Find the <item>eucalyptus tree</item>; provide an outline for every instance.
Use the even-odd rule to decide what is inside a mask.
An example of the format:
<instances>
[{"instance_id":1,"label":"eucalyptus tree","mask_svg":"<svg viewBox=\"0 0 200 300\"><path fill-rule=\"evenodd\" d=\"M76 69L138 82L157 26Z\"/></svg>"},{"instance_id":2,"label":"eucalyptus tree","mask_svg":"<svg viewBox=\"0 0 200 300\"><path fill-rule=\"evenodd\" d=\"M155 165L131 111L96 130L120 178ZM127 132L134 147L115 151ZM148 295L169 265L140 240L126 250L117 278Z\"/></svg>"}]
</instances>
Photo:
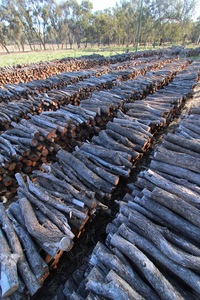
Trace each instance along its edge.
<instances>
[{"instance_id":1,"label":"eucalyptus tree","mask_svg":"<svg viewBox=\"0 0 200 300\"><path fill-rule=\"evenodd\" d=\"M174 14L175 12L174 20L177 21L178 24L181 31L182 40L182 44L185 45L187 37L190 35L192 29L192 25L191 21L194 14L197 3L197 0L178 0L174 2Z\"/></svg>"},{"instance_id":2,"label":"eucalyptus tree","mask_svg":"<svg viewBox=\"0 0 200 300\"><path fill-rule=\"evenodd\" d=\"M114 14L118 21L117 24L117 29L118 39L122 44L126 44L127 48L131 43L134 44L135 42L137 32L138 24L139 3L139 1L135 0L128 1L126 0L119 0L121 1L115 5L114 10Z\"/></svg>"},{"instance_id":3,"label":"eucalyptus tree","mask_svg":"<svg viewBox=\"0 0 200 300\"><path fill-rule=\"evenodd\" d=\"M66 2L60 3L58 5L57 1L53 0L49 0L48 7L49 5L49 23L47 29L49 40L52 44L56 43L59 49L61 44L61 49L63 49L65 44L67 46L68 39L69 35L69 30L67 18L68 15L67 12L68 7Z\"/></svg>"}]
</instances>

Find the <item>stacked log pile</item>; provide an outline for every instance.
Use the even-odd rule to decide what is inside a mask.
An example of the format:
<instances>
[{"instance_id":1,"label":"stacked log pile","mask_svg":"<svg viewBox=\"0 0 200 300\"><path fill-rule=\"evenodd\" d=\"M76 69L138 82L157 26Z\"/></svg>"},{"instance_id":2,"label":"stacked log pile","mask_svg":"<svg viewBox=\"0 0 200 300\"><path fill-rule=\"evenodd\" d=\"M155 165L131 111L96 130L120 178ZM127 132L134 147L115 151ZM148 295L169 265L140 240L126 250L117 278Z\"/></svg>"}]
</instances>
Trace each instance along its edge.
<instances>
[{"instance_id":1,"label":"stacked log pile","mask_svg":"<svg viewBox=\"0 0 200 300\"><path fill-rule=\"evenodd\" d=\"M0 130L4 130L8 128L11 121L16 121L21 117L25 117L27 112L31 112L32 114L36 114L40 113L44 110L53 110L57 109L62 105L68 103L79 105L80 100L90 95L92 91L112 87L116 79L124 79L132 78L145 73L148 69L156 69L171 61L168 59L163 59L159 61L155 60L146 61L147 65L140 65L140 60L131 64L131 68L129 75L124 78L121 78L121 71L113 71L118 68L123 69L127 67L127 64L118 64L110 67L105 70L99 69L92 71L75 72L70 74L64 73L47 79L43 81L33 81L24 85L9 85L9 89L5 90L1 90L2 92L0 120L1 121ZM99 80L95 77L107 72L114 72L101 77L100 75ZM138 68L132 67L138 64ZM81 79L83 82L78 83ZM48 94L44 91L48 90ZM58 89L62 86L62 89ZM8 93L5 95L5 91Z\"/></svg>"},{"instance_id":2,"label":"stacked log pile","mask_svg":"<svg viewBox=\"0 0 200 300\"><path fill-rule=\"evenodd\" d=\"M16 235L10 241L9 236L16 230L18 223L29 235L30 239L36 243L37 253L41 248L52 257L56 258L61 251L69 251L73 244L74 235L79 235L85 224L97 209L107 209L105 201L109 199L119 183L120 177L128 178L134 163L149 145L152 137L149 126L120 112L114 122L109 122L103 133L99 132L98 136L94 137L91 143L85 143L71 154L63 150L57 152L57 162L48 165L42 164L43 171L34 170L31 180L27 175L25 179L19 174L15 174L18 182L18 200L10 205L7 212L2 208L0 222L2 226L2 243L5 247L7 254L9 248L5 242L6 240L10 247L10 255L15 254L12 259L15 267L11 268L15 278L4 292L5 296L15 297L15 291L20 294L25 284L32 296L37 291L40 285L38 278L44 278L49 271L45 264L45 271L40 277L32 271L27 273L27 280L21 269L27 269L31 263L28 259L28 253L21 257L21 243ZM52 116L42 116L45 121L39 130L36 115L28 122L24 119L20 125L24 125L23 129L17 127L19 147L14 148L11 142L16 142L12 134L8 137L5 132L3 137L7 142L3 140L5 145L2 150L17 159L20 154L19 148L28 143L33 147L35 140L44 138L44 134L48 133L47 128L56 124L57 128L53 128L50 142L54 143L55 130L59 128L61 134L63 129L61 115L57 114L55 123L51 120ZM116 288L122 298L134 289L122 278L110 269L109 275L105 271L109 266L104 267L103 263L99 263L103 268L103 275L92 275L91 279L92 283L88 287L91 291L96 278L102 283L102 288L96 290L102 295L106 297L106 293L113 293L112 286ZM166 279L160 289L169 290L167 296L180 296L174 287ZM20 263L18 267L22 278L23 284L16 276L16 262L19 255L26 268ZM195 77L191 76L187 89L192 88ZM10 270L5 267L2 272L9 278ZM151 283L156 279L156 286L160 284L160 277L154 276ZM26 133L31 131L31 136L21 137L21 131ZM113 100L120 105L120 98L113 95ZM153 295L160 293L159 287L156 292L149 289ZM29 284L30 277L33 282L33 291ZM191 69L196 75L197 69L192 65ZM103 282L106 274L106 279L112 284L107 286L107 281ZM112 228L114 233L117 225L113 223ZM184 97L189 93L183 90ZM124 261L122 254L119 258ZM174 100L172 96L172 110ZM68 106L70 114L72 108ZM108 289L102 293L104 287ZM79 107L83 113L83 107ZM127 204L122 203L121 207ZM79 108L75 106L75 111ZM82 114L82 118L87 117ZM106 146L102 144L106 141ZM8 232L6 228L11 228ZM117 249L123 252L121 248ZM147 279L151 277L151 273ZM89 116L91 117L91 110Z\"/></svg>"},{"instance_id":3,"label":"stacked log pile","mask_svg":"<svg viewBox=\"0 0 200 300\"><path fill-rule=\"evenodd\" d=\"M106 246L99 242L93 251L90 260L90 265L85 279L80 283L80 277L76 281L76 273L66 282L63 292L63 299L167 299L200 299L200 279L199 275L200 267L200 246L199 242L200 224L199 200L200 192L199 186L200 182L199 164L200 150L199 135L194 136L198 130L197 122L200 112L199 108L200 102L195 103L194 96L194 105L183 119L174 133L168 133L161 144L155 150L149 167L145 170L140 172L136 182L127 184L129 191L119 203L119 212L114 220L107 227L107 233ZM184 137L184 130L190 124L191 134L187 131ZM199 83L196 88L198 93L200 89ZM193 68L198 66L194 64Z\"/></svg>"},{"instance_id":4,"label":"stacked log pile","mask_svg":"<svg viewBox=\"0 0 200 300\"><path fill-rule=\"evenodd\" d=\"M74 146L98 133L99 129L103 127L107 121L111 120L118 109L123 106L123 101L118 94L114 94L112 88L109 92L101 91L93 93L92 97L86 100L82 100L80 106L75 106L71 105L63 106L56 111L43 112L40 116L28 114L30 118L27 122L24 118L17 124L14 122L10 122L14 128L5 132L1 136L3 140L1 147L1 189L1 199L5 200L12 197L15 192L16 188L15 180L13 175L21 170L27 174L31 173L33 169L37 169L43 163L52 159L54 154L59 148L58 144L64 148L71 150ZM148 126L132 124L128 131L125 128L130 121L115 120L116 124L108 123L107 128L109 135L105 132L100 133L101 138L104 134L104 139L109 139L108 147L112 148L114 143L120 144L112 139L119 140L119 135L124 134L122 145L115 145L116 148L132 147L132 153L135 163L140 156L136 151L142 152L149 143L147 136L145 130L149 131ZM161 80L165 85L174 75L175 71L164 72L166 79L162 76L160 71L154 73L153 85L150 84L150 78L148 72L144 77L144 83L141 87L147 91L144 94L152 92L156 84L160 85ZM134 93L129 97L133 98L139 81L141 84L141 78L138 80L130 81L128 85L135 86ZM180 63L174 62L174 71L177 67L182 68L186 63ZM48 104L56 106L56 102L50 98ZM129 167L126 172L130 173L130 162ZM47 101L47 97L44 97L43 102ZM140 139L136 135L143 135ZM131 135L134 128L134 137ZM103 78L101 82L105 80L107 85L107 80ZM137 145L139 140L141 147ZM131 136L127 141L128 134ZM121 129L119 122L123 125ZM171 68L171 62L168 67ZM160 81L157 77L161 77ZM125 119L125 116L120 117Z\"/></svg>"},{"instance_id":5,"label":"stacked log pile","mask_svg":"<svg viewBox=\"0 0 200 300\"><path fill-rule=\"evenodd\" d=\"M143 100L131 103L125 103L124 106L127 115L131 117L136 120L140 119L140 122L146 125L153 127L162 127L174 117L179 109L184 104L186 99L190 98L192 95L192 91L196 83L199 79L199 75L197 71L193 73L193 69L198 69L198 65L197 67L194 62L185 69L179 72L176 76L174 80L168 83L168 85L164 86L163 85L163 89L159 89L155 94L149 95ZM160 70L156 73L160 74Z\"/></svg>"},{"instance_id":6,"label":"stacked log pile","mask_svg":"<svg viewBox=\"0 0 200 300\"><path fill-rule=\"evenodd\" d=\"M119 62L123 62L129 60L133 60L139 58L147 58L156 55L160 56L162 55L173 56L177 56L180 50L172 49L168 49L164 50L160 49L160 50L149 51L133 52L115 55L107 58L103 56L97 54L89 56L83 56L77 59L69 58L58 59L48 62L33 63L28 65L19 65L15 67L5 67L0 69L0 87L8 83L12 83L16 84L19 83L28 82L34 80L44 79L50 76L60 73L66 72L77 71L81 69L88 69L92 68L96 66L105 66Z\"/></svg>"},{"instance_id":7,"label":"stacked log pile","mask_svg":"<svg viewBox=\"0 0 200 300\"><path fill-rule=\"evenodd\" d=\"M23 119L18 123L12 122L13 129L8 130L1 134L0 137L0 184L1 188L0 192L1 200L6 201L6 199L10 199L16 192L16 183L14 177L15 173L21 171L27 174L31 173L34 168L39 168L41 164L54 157L55 153L58 151L59 147L54 141L56 136L56 130L52 128L49 131L45 130L41 124L36 124Z\"/></svg>"}]
</instances>

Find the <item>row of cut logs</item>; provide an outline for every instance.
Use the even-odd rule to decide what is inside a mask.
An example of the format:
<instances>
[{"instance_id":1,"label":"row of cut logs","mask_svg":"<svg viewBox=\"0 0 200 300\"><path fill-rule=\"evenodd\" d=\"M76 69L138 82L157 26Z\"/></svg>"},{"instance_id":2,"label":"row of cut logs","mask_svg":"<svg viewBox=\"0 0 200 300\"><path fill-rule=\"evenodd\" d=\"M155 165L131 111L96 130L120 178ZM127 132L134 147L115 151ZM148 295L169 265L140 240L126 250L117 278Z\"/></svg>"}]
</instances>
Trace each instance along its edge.
<instances>
[{"instance_id":1,"label":"row of cut logs","mask_svg":"<svg viewBox=\"0 0 200 300\"><path fill-rule=\"evenodd\" d=\"M59 149L59 145L63 148L71 149L79 142L83 141L97 133L102 126L108 121L112 119L115 114L117 109L123 106L123 101L118 92L121 88L120 86L117 91L114 87L109 91L101 91L93 93L91 97L85 100L82 100L80 106L75 106L71 105L63 106L57 111L44 112L38 116L29 114L30 120L22 119L19 123L11 122L13 128L1 134L1 138L2 142L0 146L0 170L1 176L0 181L1 189L1 199L5 200L13 195L17 189L13 175L21 170L26 174L30 174L33 169L39 168L41 164L53 159L54 154ZM176 68L182 69L186 62L180 63L178 62L168 63L169 69L174 64L173 72L164 72L166 79L160 75L160 71L154 73L154 78L157 78L156 84L163 82L165 85L171 78L175 72ZM146 90L145 94L152 92L153 90L149 88L151 75L147 72L143 79L145 83L149 77L148 82L142 86ZM126 82L133 88L135 85L133 96L137 87L141 81L140 77L138 82L137 79ZM111 138L121 135L117 123L114 130L116 133L111 133ZM126 147L133 143L130 138L129 143L124 142ZM113 125L110 122L107 129L110 130ZM155 83L153 83L151 88L155 88ZM136 130L135 135L139 134ZM102 132L100 135L107 134ZM147 127L143 126L145 131ZM122 121L126 123L130 121ZM134 158L138 155L134 154ZM126 132L126 129L121 130ZM131 103L126 105L133 105Z\"/></svg>"},{"instance_id":2,"label":"row of cut logs","mask_svg":"<svg viewBox=\"0 0 200 300\"><path fill-rule=\"evenodd\" d=\"M77 59L73 58L67 58L59 59L47 62L42 62L25 65L17 65L16 67L12 67L8 66L0 69L0 85L3 86L8 83L19 84L17 83L29 82L33 80L37 80L44 79L51 76L59 73L77 71L81 69L88 69L93 68L98 65L103 66L129 60L133 60L139 58L146 58L156 54L157 55L164 55L171 56L178 55L181 49L174 49L160 49L152 51L151 50L147 51L133 52L121 54L117 54L107 58L101 55L96 54L89 56L83 56Z\"/></svg>"},{"instance_id":3,"label":"row of cut logs","mask_svg":"<svg viewBox=\"0 0 200 300\"><path fill-rule=\"evenodd\" d=\"M101 76L110 72L117 72L117 74L121 80L125 80L133 78L137 72L138 65L148 63L154 58L154 60L156 59L159 65L159 59L163 60L157 56L153 56L149 58L133 60L115 63L104 66L98 66L98 65L93 68L79 71L69 72L64 72L57 74L53 76L49 76L45 79L35 80L30 80L32 81L17 84L11 83L5 85L5 87L0 89L0 102L6 102L12 100L20 99L20 97L24 97L28 95L37 93L46 92L52 89L58 89L64 86L71 85L88 78L92 76ZM172 59L172 57L165 57L166 61ZM145 72L146 67L144 66L143 72ZM122 72L123 69L127 71Z\"/></svg>"},{"instance_id":4,"label":"row of cut logs","mask_svg":"<svg viewBox=\"0 0 200 300\"><path fill-rule=\"evenodd\" d=\"M38 252L42 249L51 256L56 256L59 251L68 251L72 247L74 234L78 234L91 214L97 209L107 209L105 205L101 202L105 196L109 196L117 185L121 176L128 177L133 153L129 153L125 150L111 150L105 147L96 145L92 142L84 144L71 154L60 149L57 154L58 162L50 165L43 164L43 171L34 171L33 181L28 176L24 178L18 173L16 177L19 185L18 192L18 200L10 205L6 213L3 205L0 206L1 210L0 220L2 227L2 243L5 247L5 251L9 254L7 242L10 247L10 252L14 265L11 269L5 265L2 270L3 274L1 284L5 288L3 292L5 296L17 297L15 293L20 294L25 284L32 296L38 290L43 279L48 272L44 261L39 265L44 267L41 275L37 275L36 270L30 267L32 263L28 255L28 248L23 254L21 244L19 240L20 234L15 228L20 225L36 245ZM121 262L127 261L126 256L136 264L140 271L143 270L143 276L152 283L153 289L147 283L142 285L149 295L161 295L161 291L164 291L163 299L181 298L183 292L178 290L160 275L160 271L154 275L156 270L145 256L135 250L127 236L119 236L117 224L113 223L109 236ZM87 286L92 292L97 292L103 296L114 298L117 292L120 299L127 297L138 297L138 294L133 294L133 287L124 280L116 270L106 271L113 262L110 258L110 264L106 263L106 267L101 261L95 272L91 276ZM119 112L121 118L117 118L113 123L108 123L108 127L115 126L107 129L114 132L115 137L120 136L123 143L135 143L135 148L128 148L129 150L142 151L147 145L151 137L148 126L130 119ZM189 255L184 257L187 262L183 261L184 267L198 269L198 261L196 265ZM121 212L123 220L129 218L126 214L127 204L121 203ZM23 283L16 276L16 263L19 270ZM190 68L194 73L198 71L194 65ZM13 278L7 286L4 284L8 282L5 278ZM193 78L191 78L191 89L193 85ZM153 236L159 236L157 230ZM130 126L124 120L130 121ZM127 232L122 227L122 232ZM194 247L194 252L198 249ZM182 259L177 255L177 259ZM99 283L95 284L97 279Z\"/></svg>"},{"instance_id":5,"label":"row of cut logs","mask_svg":"<svg viewBox=\"0 0 200 300\"><path fill-rule=\"evenodd\" d=\"M196 85L192 106L173 133L168 133L161 144L155 150L149 167L145 170L140 172L136 182L127 184L129 191L119 203L119 212L114 220L107 227L107 236L105 245L99 242L94 249L90 258L90 263L86 272L80 275L79 269L68 279L63 288L54 299L70 300L75 299L153 299L200 299L200 245L199 241L200 225L199 197L200 193L199 183L200 177L199 165L200 151L200 141L199 136L194 136L198 127L197 122L200 112L199 108L200 104L199 97L200 85ZM190 134L184 135L184 129L188 124L193 126Z\"/></svg>"},{"instance_id":6,"label":"row of cut logs","mask_svg":"<svg viewBox=\"0 0 200 300\"><path fill-rule=\"evenodd\" d=\"M28 112L35 114L41 113L44 110L56 110L62 105L69 103L75 105L79 104L80 100L90 96L93 91L101 89L106 89L115 85L116 79L121 80L121 71L114 71L117 66L108 68L104 73L109 73L102 76L96 78L96 77L92 75L91 71L75 72L69 76L68 73L59 75L61 83L60 85L57 81L50 78L46 79L43 84L39 81L34 81L28 84L32 84L32 92L30 88L25 88L18 86L11 85L14 100L8 99L3 95L4 102L0 104L1 110L0 115L1 127L0 125L1 130L9 128L10 121L18 121L20 117L25 117ZM160 60L150 59L144 64L141 65L141 61L139 61L132 63L131 68L124 63L119 69L123 69L125 71L128 67L132 70L129 71L130 75L128 78L126 75L126 79L138 76L150 70L155 70L170 62L171 60L165 58ZM69 78L75 78L72 82L66 79ZM47 88L51 90L46 93ZM50 83L56 81L54 85ZM27 97L27 101L23 98L23 97ZM26 93L22 91L27 89ZM82 80L81 83L77 81ZM11 92L9 89L9 96Z\"/></svg>"}]
</instances>

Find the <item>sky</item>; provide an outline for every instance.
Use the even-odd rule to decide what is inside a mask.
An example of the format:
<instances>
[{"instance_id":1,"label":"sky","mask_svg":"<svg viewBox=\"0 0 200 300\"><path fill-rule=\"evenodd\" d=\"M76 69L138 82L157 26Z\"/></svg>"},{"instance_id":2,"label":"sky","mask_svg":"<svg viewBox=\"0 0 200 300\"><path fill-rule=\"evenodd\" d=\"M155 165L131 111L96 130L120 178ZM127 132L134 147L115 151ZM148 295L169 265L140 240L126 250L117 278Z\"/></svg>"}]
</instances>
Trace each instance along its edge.
<instances>
[{"instance_id":1,"label":"sky","mask_svg":"<svg viewBox=\"0 0 200 300\"><path fill-rule=\"evenodd\" d=\"M118 1L119 4L119 0L90 0L91 3L92 1L93 7L93 11L102 10L115 6L115 5ZM195 12L194 19L196 19L200 14L200 0L197 0L197 7ZM80 4L82 0L78 0L78 1Z\"/></svg>"}]
</instances>

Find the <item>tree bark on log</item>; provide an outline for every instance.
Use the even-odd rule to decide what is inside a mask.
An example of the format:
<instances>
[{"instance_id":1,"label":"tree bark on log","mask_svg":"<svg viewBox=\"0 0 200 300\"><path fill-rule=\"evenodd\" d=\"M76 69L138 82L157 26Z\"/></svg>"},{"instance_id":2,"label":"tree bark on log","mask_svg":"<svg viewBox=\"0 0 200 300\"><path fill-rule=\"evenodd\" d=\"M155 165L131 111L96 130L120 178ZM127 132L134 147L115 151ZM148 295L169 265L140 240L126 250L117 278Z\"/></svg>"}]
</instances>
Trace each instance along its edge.
<instances>
[{"instance_id":1,"label":"tree bark on log","mask_svg":"<svg viewBox=\"0 0 200 300\"><path fill-rule=\"evenodd\" d=\"M109 151L104 147L92 144L84 143L80 148L82 151L87 152L88 152L101 158L102 159L106 160L109 162L120 166L122 164L121 159L122 158L123 158L128 161L132 160L131 159L131 155L127 153L122 151L110 150Z\"/></svg>"},{"instance_id":2,"label":"tree bark on log","mask_svg":"<svg viewBox=\"0 0 200 300\"><path fill-rule=\"evenodd\" d=\"M141 149L141 146L136 143L131 142L127 137L125 137L118 133L112 130L106 128L105 132L112 138L116 141L116 142L121 143L125 146L138 152L143 152L143 149Z\"/></svg>"},{"instance_id":3,"label":"tree bark on log","mask_svg":"<svg viewBox=\"0 0 200 300\"><path fill-rule=\"evenodd\" d=\"M4 298L9 296L17 290L19 286L17 270L17 262L19 259L19 255L15 253L11 254L11 252L8 245L4 235L0 227L0 263L1 267L0 278L1 296Z\"/></svg>"},{"instance_id":4,"label":"tree bark on log","mask_svg":"<svg viewBox=\"0 0 200 300\"><path fill-rule=\"evenodd\" d=\"M188 202L193 203L200 203L200 201L199 194L191 190L186 187L176 184L165 178L164 178L152 170L150 169L139 174L141 175L149 181L154 184L155 187L159 187L168 192L170 192L179 197L183 199Z\"/></svg>"},{"instance_id":5,"label":"tree bark on log","mask_svg":"<svg viewBox=\"0 0 200 300\"><path fill-rule=\"evenodd\" d=\"M37 240L42 244L51 246L54 248L58 248L64 251L68 251L71 249L72 245L72 241L66 236L58 230L52 231L50 231L39 224L32 207L27 199L25 197L20 199L19 200L19 204L25 221L26 227L29 233Z\"/></svg>"},{"instance_id":6,"label":"tree bark on log","mask_svg":"<svg viewBox=\"0 0 200 300\"><path fill-rule=\"evenodd\" d=\"M109 163L106 161L102 159L95 155L91 154L92 153L81 151L88 156L89 156L90 160L95 163L99 164L106 168L106 170L110 171L111 173L116 175L125 177L129 177L130 171L130 169L124 168L126 167L122 164L123 165L119 166Z\"/></svg>"},{"instance_id":7,"label":"tree bark on log","mask_svg":"<svg viewBox=\"0 0 200 300\"><path fill-rule=\"evenodd\" d=\"M14 229L17 234L19 239L24 247L27 258L33 273L34 273L39 282L42 284L45 279L49 274L49 271L48 266L39 254L39 250L36 246L34 242L29 234L15 219L10 212L8 212L8 216L12 223Z\"/></svg>"},{"instance_id":8,"label":"tree bark on log","mask_svg":"<svg viewBox=\"0 0 200 300\"><path fill-rule=\"evenodd\" d=\"M200 293L200 289L199 278L200 276L188 269L178 264L170 259L166 256L146 238L141 235L137 232L131 229L124 225L121 225L119 229L119 233L131 243L133 243L142 250L153 258L155 262L159 262L163 267L172 271L174 275L179 277L180 278L189 286L199 294Z\"/></svg>"},{"instance_id":9,"label":"tree bark on log","mask_svg":"<svg viewBox=\"0 0 200 300\"><path fill-rule=\"evenodd\" d=\"M173 228L180 232L185 236L194 241L199 242L200 229L186 220L180 216L179 216L167 208L150 198L146 196L144 196L141 198L135 197L134 200L137 203L143 206L147 209L154 213L166 222L168 223L168 227Z\"/></svg>"},{"instance_id":10,"label":"tree bark on log","mask_svg":"<svg viewBox=\"0 0 200 300\"><path fill-rule=\"evenodd\" d=\"M44 201L55 208L57 208L57 209L65 212L68 214L72 214L72 211L74 216L84 220L85 219L87 218L86 214L75 208L69 206L64 203L59 199L56 199L56 201L54 196L54 198L48 197L43 198L41 193L40 197L41 196L43 200ZM25 194L28 198L32 196L31 195L27 188L26 184L25 183L21 183L19 177L20 177L19 174L16 174L18 182L18 183L20 187L18 190L23 194ZM58 180L56 182L56 178L53 176L49 176L49 174L46 174L41 172L42 177L51 178L52 178L52 181L56 183L62 184L62 188L66 189L66 183L62 182ZM34 174L40 174L39 171L38 172L34 172ZM36 192L38 195L38 190ZM44 194L43 196L45 196Z\"/></svg>"},{"instance_id":11,"label":"tree bark on log","mask_svg":"<svg viewBox=\"0 0 200 300\"><path fill-rule=\"evenodd\" d=\"M79 160L73 155L69 153L63 151L59 151L57 154L57 157L64 160L67 164L71 166L80 177L89 182L95 189L99 189L107 193L111 193L113 189L113 186L104 180L102 179L93 172L86 167L84 163L83 163Z\"/></svg>"},{"instance_id":12,"label":"tree bark on log","mask_svg":"<svg viewBox=\"0 0 200 300\"><path fill-rule=\"evenodd\" d=\"M173 165L173 161L172 163L168 162L167 163L159 161L153 159L150 164L150 168L156 171L160 171L174 176L175 173L177 177L178 178L182 178L198 185L200 185L200 178L199 174L188 169L184 167Z\"/></svg>"},{"instance_id":13,"label":"tree bark on log","mask_svg":"<svg viewBox=\"0 0 200 300\"><path fill-rule=\"evenodd\" d=\"M123 253L138 267L140 271L151 285L152 285L161 298L161 299L166 300L183 299L181 295L178 292L166 279L150 260L149 260L147 256L142 253L138 248L128 241L120 236L116 233L111 238L110 242L112 246L116 247Z\"/></svg>"},{"instance_id":14,"label":"tree bark on log","mask_svg":"<svg viewBox=\"0 0 200 300\"><path fill-rule=\"evenodd\" d=\"M151 194L151 198L157 202L161 204L175 212L179 215L180 215L190 222L196 226L200 228L200 211L192 205L183 199L160 188L156 187L155 187L152 192Z\"/></svg>"},{"instance_id":15,"label":"tree bark on log","mask_svg":"<svg viewBox=\"0 0 200 300\"><path fill-rule=\"evenodd\" d=\"M131 149L120 143L116 141L106 133L106 130L101 130L99 134L98 133L98 137L101 141L101 145L103 146L103 144L106 148L119 151L125 152L131 155L132 157L132 159L137 159L139 154L138 152L137 152L133 149ZM96 136L95 135L92 139L92 141L96 142L95 141Z\"/></svg>"},{"instance_id":16,"label":"tree bark on log","mask_svg":"<svg viewBox=\"0 0 200 300\"><path fill-rule=\"evenodd\" d=\"M131 142L136 143L140 145L142 149L144 148L146 144L148 144L149 141L145 138L143 134L138 134L140 133L136 130L125 128L117 124L111 123L113 122L108 122L107 126L107 130L108 129L112 130L125 137L129 139L130 139Z\"/></svg>"},{"instance_id":17,"label":"tree bark on log","mask_svg":"<svg viewBox=\"0 0 200 300\"><path fill-rule=\"evenodd\" d=\"M180 167L185 168L191 171L193 171L199 174L200 172L200 159L197 158L187 154L180 153L176 153L170 150L167 150L163 147L159 147L154 153L154 159L155 159L162 162L167 163Z\"/></svg>"},{"instance_id":18,"label":"tree bark on log","mask_svg":"<svg viewBox=\"0 0 200 300\"><path fill-rule=\"evenodd\" d=\"M90 259L90 264L94 265L95 267L96 261L98 261L102 262L105 266L111 270L113 270L124 280L140 294L146 299L146 298L154 300L159 299L158 295L143 281L137 273L130 265L127 260L123 256L123 263L122 265L122 261L107 248L102 244L101 243L97 243L92 253L92 255Z\"/></svg>"},{"instance_id":19,"label":"tree bark on log","mask_svg":"<svg viewBox=\"0 0 200 300\"><path fill-rule=\"evenodd\" d=\"M35 276L30 269L30 268L25 258L22 247L9 219L7 215L6 214L3 204L0 204L0 221L6 233L6 235L8 239L13 252L18 254L19 255L18 266L19 271L31 295L33 295L39 290L40 286L40 285Z\"/></svg>"},{"instance_id":20,"label":"tree bark on log","mask_svg":"<svg viewBox=\"0 0 200 300\"><path fill-rule=\"evenodd\" d=\"M119 177L110 173L106 171L102 168L100 168L89 160L89 157L88 157L80 151L75 151L77 152L74 152L75 157L76 157L81 161L92 171L105 180L110 183L114 185L116 187L119 182Z\"/></svg>"},{"instance_id":21,"label":"tree bark on log","mask_svg":"<svg viewBox=\"0 0 200 300\"><path fill-rule=\"evenodd\" d=\"M145 236L153 242L161 252L177 263L187 268L198 270L200 269L200 257L191 255L185 252L174 247L171 243L167 241L161 233L151 221L135 210L134 212L132 212L129 218L131 222L138 226Z\"/></svg>"},{"instance_id":22,"label":"tree bark on log","mask_svg":"<svg viewBox=\"0 0 200 300\"><path fill-rule=\"evenodd\" d=\"M119 276L113 271L111 270L108 274L105 279L106 283L102 282L98 282L94 280L91 277L87 283L87 288L95 292L96 293L109 298L114 299L120 299L124 300L128 299L133 300L144 300L144 298L135 291Z\"/></svg>"},{"instance_id":23,"label":"tree bark on log","mask_svg":"<svg viewBox=\"0 0 200 300\"><path fill-rule=\"evenodd\" d=\"M162 146L167 149L172 151L177 152L184 153L195 157L200 158L200 153L198 153L192 150L185 147L184 148L184 143L183 145L181 146L169 141L166 139L164 139L163 143L162 141ZM184 139L183 137L183 140L184 140L188 140L189 139ZM184 141L183 142L183 143L185 142Z\"/></svg>"}]
</instances>

